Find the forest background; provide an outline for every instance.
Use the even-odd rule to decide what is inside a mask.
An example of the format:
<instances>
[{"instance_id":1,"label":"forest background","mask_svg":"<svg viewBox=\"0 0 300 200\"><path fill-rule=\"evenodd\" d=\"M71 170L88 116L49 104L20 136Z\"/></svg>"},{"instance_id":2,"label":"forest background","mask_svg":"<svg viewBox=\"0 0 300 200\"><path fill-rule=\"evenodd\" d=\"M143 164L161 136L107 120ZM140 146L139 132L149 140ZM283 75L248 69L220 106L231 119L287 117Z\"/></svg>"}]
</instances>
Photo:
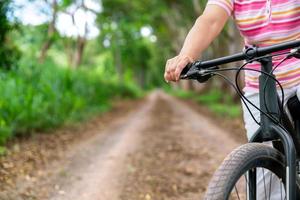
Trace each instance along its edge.
<instances>
[{"instance_id":1,"label":"forest background","mask_svg":"<svg viewBox=\"0 0 300 200\"><path fill-rule=\"evenodd\" d=\"M126 98L138 98L142 96L148 91L155 88L164 88L171 93L183 98L193 99L207 105L216 112L234 117L240 116L240 109L233 100L237 100L233 90L220 79L214 79L203 85L193 82L186 81L179 84L167 85L163 79L164 68L166 60L177 54L188 31L192 26L195 20L203 11L206 1L202 0L98 0L0 0L0 146L5 144L8 140L17 136L27 136L39 131L47 131L65 124L88 118L96 114L107 111L110 107L112 100ZM203 60L241 51L241 39L231 20L221 34L203 55ZM234 74L228 73L229 78ZM0 152L6 150L1 147Z\"/></svg>"}]
</instances>

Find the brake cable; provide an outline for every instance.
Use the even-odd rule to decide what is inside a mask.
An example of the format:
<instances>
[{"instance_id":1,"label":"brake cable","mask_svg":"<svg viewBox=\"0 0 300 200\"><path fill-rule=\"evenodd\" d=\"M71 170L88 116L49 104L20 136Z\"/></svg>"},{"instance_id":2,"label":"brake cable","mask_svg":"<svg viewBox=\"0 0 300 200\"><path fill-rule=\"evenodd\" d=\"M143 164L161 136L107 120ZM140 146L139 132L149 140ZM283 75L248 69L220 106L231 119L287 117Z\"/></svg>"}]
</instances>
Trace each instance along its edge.
<instances>
[{"instance_id":1,"label":"brake cable","mask_svg":"<svg viewBox=\"0 0 300 200\"><path fill-rule=\"evenodd\" d=\"M238 81L238 77L241 70L247 70L254 71L267 75L269 79L270 78L273 79L279 86L284 97L283 89L279 81L268 73L262 71L249 68L245 68L246 65L250 63L259 59L270 57L272 56L272 57L280 55L282 55L282 53L274 55L269 55L256 58L248 61L238 68L231 68L215 69L209 70L211 69L206 69L204 74L203 75L211 73L217 75L221 76L223 78L232 86L233 86L236 91L241 98L241 99L249 112L254 121L259 125L261 124L255 119L255 118L249 107L246 102L246 101L256 109L258 110L265 115L275 123L278 124L280 124L280 122L275 119L274 118L274 117L263 111L249 100L247 97L245 97L240 88ZM218 71L228 71L231 70L237 70L237 72L235 84L225 76L215 72Z\"/></svg>"},{"instance_id":2,"label":"brake cable","mask_svg":"<svg viewBox=\"0 0 300 200\"><path fill-rule=\"evenodd\" d=\"M264 86L264 91L265 93L266 86L266 82L267 82L269 78L273 79L278 85L281 91L281 96L283 100L281 103L280 108L281 114L283 114L284 110L284 91L282 86L279 81L268 73L258 70L249 68L245 68L245 66L252 62L257 61L260 59L271 57L274 57L288 54L285 58L280 61L272 70L270 73L273 73L276 68L280 65L286 60L292 56L296 57L295 54L298 55L299 53L299 49L292 51L293 49L289 52L287 52L279 53L271 55L267 55L259 57L249 60L248 61L238 68L222 68L224 69L209 68L202 71L202 76L209 75L209 74L216 75L220 76L221 77L233 87L240 97L250 114L254 121L259 125L261 125L260 124L254 116L249 107L249 105L247 105L247 102L270 119L271 120L282 128L284 128L280 123L280 121L276 120L274 117L263 111L249 100L242 92L238 83L239 75L243 69L244 70L255 71L266 75L267 76L268 76ZM236 70L237 72L235 78L235 84L227 77L225 75L218 73L218 71L220 72L225 71L229 71L230 70ZM268 113L268 109L266 105L265 104L267 111ZM265 94L264 97L265 99Z\"/></svg>"}]
</instances>

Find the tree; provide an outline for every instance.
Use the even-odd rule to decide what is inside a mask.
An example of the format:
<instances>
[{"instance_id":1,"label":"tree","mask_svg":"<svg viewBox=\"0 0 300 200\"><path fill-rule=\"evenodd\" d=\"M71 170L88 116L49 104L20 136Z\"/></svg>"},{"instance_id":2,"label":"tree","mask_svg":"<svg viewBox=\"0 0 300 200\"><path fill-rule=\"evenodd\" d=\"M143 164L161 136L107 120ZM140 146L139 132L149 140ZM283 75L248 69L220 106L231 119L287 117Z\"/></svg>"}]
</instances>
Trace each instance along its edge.
<instances>
[{"instance_id":1,"label":"tree","mask_svg":"<svg viewBox=\"0 0 300 200\"><path fill-rule=\"evenodd\" d=\"M84 24L83 32L79 30L78 25L78 23L76 19L76 14L78 14L78 12L82 12L86 14L84 15L90 14L97 15L98 11L94 9L87 6L85 0L79 0L75 1L70 4L65 4L65 10L62 11L63 13L68 15L72 20L73 26L77 28L75 49L72 55L72 60L71 65L74 69L80 66L82 62L84 51L85 48L88 40L89 31L89 25L87 19L85 19ZM72 8L72 10L70 6L74 7ZM69 44L65 46L70 46Z\"/></svg>"},{"instance_id":2,"label":"tree","mask_svg":"<svg viewBox=\"0 0 300 200\"><path fill-rule=\"evenodd\" d=\"M7 14L10 8L9 7L10 0L4 0L0 1L0 45L1 43L0 50L0 67L2 68L9 69L16 65L18 58L20 57L20 53L18 49L11 40L10 36L9 38L9 34L14 28L14 26L10 24L9 20L8 22Z\"/></svg>"},{"instance_id":3,"label":"tree","mask_svg":"<svg viewBox=\"0 0 300 200\"><path fill-rule=\"evenodd\" d=\"M162 9L160 1L154 1L150 0L142 1L133 1L117 0L113 1L107 0L102 0L103 10L98 16L98 24L101 31L100 42L106 44L104 47L111 50L113 54L115 69L121 82L123 81L124 73L129 70L137 70L139 77L139 81L140 85L146 85L142 81L147 74L156 70L149 70L152 68L162 66L162 62L164 59L166 51L165 50L172 44L169 39L164 41L166 45L162 43L150 43L146 44L141 35L141 29L146 26L153 30L152 36L156 38L161 38L156 36L156 29L152 26L156 20L159 21L157 16L161 15L160 9ZM162 34L168 29L162 24L159 28L160 28ZM149 46L156 45L155 51L150 52ZM148 56L147 58L142 57L141 52ZM151 66L146 61L152 62ZM155 60L156 64L149 60ZM164 48L160 48L159 46L164 46ZM170 38L169 34L166 38ZM160 79L160 83L162 83L162 79ZM153 77L153 76L146 76L148 77Z\"/></svg>"},{"instance_id":4,"label":"tree","mask_svg":"<svg viewBox=\"0 0 300 200\"><path fill-rule=\"evenodd\" d=\"M57 17L58 9L58 5L57 0L52 0L52 2L48 2L47 0L44 1L51 5L51 12L52 14L51 19L48 26L47 36L45 41L42 46L40 55L38 60L39 60L40 63L44 62L47 52L53 43L54 42L56 31L57 33L55 26Z\"/></svg>"}]
</instances>

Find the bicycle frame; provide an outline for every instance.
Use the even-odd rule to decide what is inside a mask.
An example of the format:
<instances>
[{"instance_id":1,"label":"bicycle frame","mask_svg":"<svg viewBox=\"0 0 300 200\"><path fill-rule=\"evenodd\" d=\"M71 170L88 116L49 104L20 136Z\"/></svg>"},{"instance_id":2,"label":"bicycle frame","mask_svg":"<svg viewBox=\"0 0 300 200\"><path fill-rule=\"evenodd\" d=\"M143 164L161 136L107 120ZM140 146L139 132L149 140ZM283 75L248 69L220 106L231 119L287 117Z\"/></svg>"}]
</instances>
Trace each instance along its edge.
<instances>
[{"instance_id":1,"label":"bicycle frame","mask_svg":"<svg viewBox=\"0 0 300 200\"><path fill-rule=\"evenodd\" d=\"M275 124L272 120L262 113L261 114L261 125L249 142L260 142L271 141L275 139L279 139L282 142L287 165L286 172L286 190L287 200L295 200L296 198L296 150L294 142L292 137L290 133L286 130L282 128ZM267 112L271 115L276 119L279 120L280 111L279 111L277 90L276 89L276 84L275 80L268 78L268 76L263 73L259 78L260 91L259 95L260 101L260 109L265 112ZM255 191L252 193L248 193L248 197L252 200L256 200L256 170L249 172L249 186L248 191ZM266 58L259 60L262 66L261 70L273 76L272 71L272 58ZM264 85L266 88L264 90ZM263 91L266 91L265 94ZM267 110L266 105L268 108Z\"/></svg>"}]
</instances>

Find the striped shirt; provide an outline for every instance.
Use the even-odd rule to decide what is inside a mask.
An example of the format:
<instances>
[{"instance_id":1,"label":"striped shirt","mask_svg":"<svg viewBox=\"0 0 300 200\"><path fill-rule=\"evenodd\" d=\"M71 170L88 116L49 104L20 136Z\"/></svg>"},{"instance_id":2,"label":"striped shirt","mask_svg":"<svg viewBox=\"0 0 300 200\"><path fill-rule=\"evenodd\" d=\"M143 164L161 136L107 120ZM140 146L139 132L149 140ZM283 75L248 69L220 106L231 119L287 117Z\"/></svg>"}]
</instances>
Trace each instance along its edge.
<instances>
[{"instance_id":1,"label":"striped shirt","mask_svg":"<svg viewBox=\"0 0 300 200\"><path fill-rule=\"evenodd\" d=\"M233 17L241 34L244 39L246 45L268 46L274 44L293 40L300 39L300 0L208 0L208 5L217 5L223 8L227 13L229 15ZM284 88L289 88L300 84L300 60L293 58L282 63L274 72L275 76L280 82ZM252 91L257 92L259 87L258 84L258 79L259 73L247 70L245 73L245 86L244 91ZM247 68L257 69L260 70L260 66L258 62L247 65ZM276 66L283 57L277 57L273 59L273 65Z\"/></svg>"}]
</instances>

